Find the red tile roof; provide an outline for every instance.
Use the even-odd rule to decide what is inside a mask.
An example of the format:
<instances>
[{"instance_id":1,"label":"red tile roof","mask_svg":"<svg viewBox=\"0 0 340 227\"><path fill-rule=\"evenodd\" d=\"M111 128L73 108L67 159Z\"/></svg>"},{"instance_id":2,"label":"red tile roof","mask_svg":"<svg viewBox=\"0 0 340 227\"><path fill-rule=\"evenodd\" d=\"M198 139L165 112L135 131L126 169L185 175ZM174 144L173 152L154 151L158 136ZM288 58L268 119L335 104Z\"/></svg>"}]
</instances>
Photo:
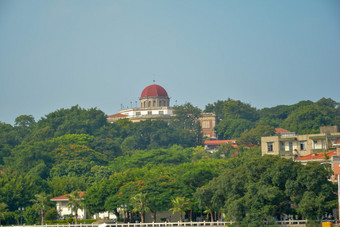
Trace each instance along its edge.
<instances>
[{"instance_id":1,"label":"red tile roof","mask_svg":"<svg viewBox=\"0 0 340 227\"><path fill-rule=\"evenodd\" d=\"M313 153L311 154L297 158L296 160L299 161L316 160L317 159L325 159L325 153ZM326 153L328 157L332 157L333 155L337 155L337 152L336 151L333 151Z\"/></svg>"},{"instance_id":2,"label":"red tile roof","mask_svg":"<svg viewBox=\"0 0 340 227\"><path fill-rule=\"evenodd\" d=\"M67 194L57 197L49 199L52 201L58 201L62 200L67 201L69 200L67 196L71 195L71 193L69 194ZM79 196L81 197L85 194L87 193L83 191L81 192L79 192Z\"/></svg>"},{"instance_id":3,"label":"red tile roof","mask_svg":"<svg viewBox=\"0 0 340 227\"><path fill-rule=\"evenodd\" d=\"M334 175L339 175L340 173L340 163L335 163L337 164L333 164L333 167Z\"/></svg>"},{"instance_id":4,"label":"red tile roof","mask_svg":"<svg viewBox=\"0 0 340 227\"><path fill-rule=\"evenodd\" d=\"M237 147L236 142L236 140L206 140L204 144L208 146L211 145L218 145L230 143L232 146Z\"/></svg>"},{"instance_id":5,"label":"red tile roof","mask_svg":"<svg viewBox=\"0 0 340 227\"><path fill-rule=\"evenodd\" d=\"M291 132L287 130L282 128L275 128L275 133L278 134L285 133L289 133Z\"/></svg>"},{"instance_id":6,"label":"red tile roof","mask_svg":"<svg viewBox=\"0 0 340 227\"><path fill-rule=\"evenodd\" d=\"M110 115L107 116L110 118L120 118L127 117L127 115L119 113L118 114Z\"/></svg>"}]
</instances>

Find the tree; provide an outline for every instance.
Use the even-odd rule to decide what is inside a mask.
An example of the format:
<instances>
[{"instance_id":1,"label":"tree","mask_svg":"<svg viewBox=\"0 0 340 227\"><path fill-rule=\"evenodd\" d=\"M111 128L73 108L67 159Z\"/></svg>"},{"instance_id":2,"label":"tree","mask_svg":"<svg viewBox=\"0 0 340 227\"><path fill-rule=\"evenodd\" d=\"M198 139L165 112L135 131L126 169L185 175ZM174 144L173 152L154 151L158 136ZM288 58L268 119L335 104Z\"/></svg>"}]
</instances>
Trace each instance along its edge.
<instances>
[{"instance_id":1,"label":"tree","mask_svg":"<svg viewBox=\"0 0 340 227\"><path fill-rule=\"evenodd\" d=\"M18 133L22 139L23 138L27 136L32 132L33 128L34 124L35 126L35 121L33 116L31 115L21 115L15 119L15 128L18 132Z\"/></svg>"},{"instance_id":2,"label":"tree","mask_svg":"<svg viewBox=\"0 0 340 227\"><path fill-rule=\"evenodd\" d=\"M258 125L257 127L249 130L242 133L239 140L237 141L241 144L246 144L244 145L250 144L257 145L261 144L261 137L266 136L274 135L275 129L274 127L267 125Z\"/></svg>"},{"instance_id":3,"label":"tree","mask_svg":"<svg viewBox=\"0 0 340 227\"><path fill-rule=\"evenodd\" d=\"M4 220L6 218L6 214L8 210L7 209L7 205L3 202L1 202L0 205L0 227L1 225L1 220Z\"/></svg>"},{"instance_id":4,"label":"tree","mask_svg":"<svg viewBox=\"0 0 340 227\"><path fill-rule=\"evenodd\" d=\"M18 171L12 171L8 169L2 169L0 172L0 202L4 202L8 207L8 211L16 211L20 207L25 207L31 205L31 200L34 196L36 194L42 190L44 186L44 184L41 179L17 172Z\"/></svg>"},{"instance_id":5,"label":"tree","mask_svg":"<svg viewBox=\"0 0 340 227\"><path fill-rule=\"evenodd\" d=\"M320 126L335 125L340 125L340 118L338 114L337 115L337 110L331 107L322 105L322 106L316 104L312 104L307 106L302 106L293 111L280 125L281 127L294 132L298 134L307 134L318 133Z\"/></svg>"},{"instance_id":6,"label":"tree","mask_svg":"<svg viewBox=\"0 0 340 227\"><path fill-rule=\"evenodd\" d=\"M255 122L255 121L259 119L259 115L256 109L257 108L252 107L248 104L242 102L238 100L229 99L225 101L218 101L213 104L208 104L206 107L205 112L213 112L215 113L217 118L217 122L218 122L225 119L244 119Z\"/></svg>"},{"instance_id":7,"label":"tree","mask_svg":"<svg viewBox=\"0 0 340 227\"><path fill-rule=\"evenodd\" d=\"M32 199L33 204L34 203L33 207L37 210L40 211L41 217L41 225L44 225L45 210L46 212L48 209L48 205L49 197L45 194L47 193L43 192L39 194L37 194L35 195L35 199Z\"/></svg>"},{"instance_id":8,"label":"tree","mask_svg":"<svg viewBox=\"0 0 340 227\"><path fill-rule=\"evenodd\" d=\"M106 115L101 111L94 108L86 109L82 109L77 105L67 109L60 109L49 114L42 118L37 124L36 130L47 127L51 128L54 132L54 136L61 136L67 134L86 134L93 135L103 126L108 124L106 119Z\"/></svg>"},{"instance_id":9,"label":"tree","mask_svg":"<svg viewBox=\"0 0 340 227\"><path fill-rule=\"evenodd\" d=\"M199 119L201 116L201 111L198 107L194 107L192 104L188 103L185 104L180 106L175 106L174 108L174 112L175 116L171 119L170 125L175 128L179 128L184 129L191 131L195 133L196 142L196 146L200 144L202 139L201 132L201 128L199 123Z\"/></svg>"},{"instance_id":10,"label":"tree","mask_svg":"<svg viewBox=\"0 0 340 227\"><path fill-rule=\"evenodd\" d=\"M144 223L144 220L145 212L151 211L150 210L149 206L148 208L147 198L147 194L139 193L132 197L131 201L134 213L135 212L140 212L141 216L141 223Z\"/></svg>"},{"instance_id":11,"label":"tree","mask_svg":"<svg viewBox=\"0 0 340 227\"><path fill-rule=\"evenodd\" d=\"M67 207L69 207L74 214L75 220L75 224L79 223L78 222L78 209L84 209L84 204L83 199L80 195L80 194L81 193L76 191L67 196L68 200Z\"/></svg>"},{"instance_id":12,"label":"tree","mask_svg":"<svg viewBox=\"0 0 340 227\"><path fill-rule=\"evenodd\" d=\"M314 219L319 215L325 212L330 212L336 205L336 196L334 193L336 189L331 182L328 181L329 173L323 166L317 163L308 164L305 166L287 159L271 156L255 156L251 157L243 156L242 159L238 157L230 160L231 166L227 167L224 172L202 187L196 190L195 195L202 208L206 207L215 211L224 210L227 218L248 226L261 226L268 217L273 217L282 213L296 213ZM297 208L292 210L293 205Z\"/></svg>"},{"instance_id":13,"label":"tree","mask_svg":"<svg viewBox=\"0 0 340 227\"><path fill-rule=\"evenodd\" d=\"M219 139L234 139L240 137L241 133L245 131L255 127L255 123L245 119L225 119L221 121L216 125L215 130Z\"/></svg>"},{"instance_id":14,"label":"tree","mask_svg":"<svg viewBox=\"0 0 340 227\"><path fill-rule=\"evenodd\" d=\"M36 223L39 218L39 216L35 208L30 207L26 207L24 211L23 212L23 216L25 220L26 223L31 225L36 224Z\"/></svg>"},{"instance_id":15,"label":"tree","mask_svg":"<svg viewBox=\"0 0 340 227\"><path fill-rule=\"evenodd\" d=\"M191 206L191 204L189 200L184 197L177 197L173 199L172 200L172 208L169 209L173 212L174 215L177 212L181 213L180 214L180 221L183 222L183 216L187 210L190 210Z\"/></svg>"}]
</instances>

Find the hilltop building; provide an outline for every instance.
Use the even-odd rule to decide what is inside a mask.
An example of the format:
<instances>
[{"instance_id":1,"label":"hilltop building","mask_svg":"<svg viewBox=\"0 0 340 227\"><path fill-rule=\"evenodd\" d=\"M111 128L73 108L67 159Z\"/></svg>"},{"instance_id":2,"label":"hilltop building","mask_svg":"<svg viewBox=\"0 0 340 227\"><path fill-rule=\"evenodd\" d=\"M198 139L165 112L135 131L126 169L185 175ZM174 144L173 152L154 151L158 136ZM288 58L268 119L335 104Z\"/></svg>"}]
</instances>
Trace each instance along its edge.
<instances>
[{"instance_id":1,"label":"hilltop building","mask_svg":"<svg viewBox=\"0 0 340 227\"><path fill-rule=\"evenodd\" d=\"M299 157L304 156L315 153L325 153L331 150L335 150L334 144L340 139L340 134L338 126L324 126L320 128L320 133L318 134L300 135L287 131L278 130L275 136L263 137L261 139L261 147L262 155L277 155L281 157L287 158L291 158L295 159Z\"/></svg>"},{"instance_id":2,"label":"hilltop building","mask_svg":"<svg viewBox=\"0 0 340 227\"><path fill-rule=\"evenodd\" d=\"M108 122L112 123L120 119L126 118L133 122L139 122L145 120L159 120L170 121L171 117L174 116L173 109L170 105L170 99L166 90L162 86L154 84L144 88L139 99L140 103L139 107L125 109L116 114L110 115L107 118ZM201 119L199 119L202 130L203 137L214 137L215 135L214 128L216 124L216 118L215 114L211 113L202 113Z\"/></svg>"}]
</instances>

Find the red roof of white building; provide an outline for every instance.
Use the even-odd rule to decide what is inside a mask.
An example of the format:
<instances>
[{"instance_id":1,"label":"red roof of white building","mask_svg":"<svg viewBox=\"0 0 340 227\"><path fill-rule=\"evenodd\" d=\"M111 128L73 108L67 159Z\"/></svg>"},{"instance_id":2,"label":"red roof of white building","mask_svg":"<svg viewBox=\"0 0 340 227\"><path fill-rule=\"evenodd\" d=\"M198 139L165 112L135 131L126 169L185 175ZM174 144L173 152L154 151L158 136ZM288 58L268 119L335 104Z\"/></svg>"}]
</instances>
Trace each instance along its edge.
<instances>
[{"instance_id":1,"label":"red roof of white building","mask_svg":"<svg viewBox=\"0 0 340 227\"><path fill-rule=\"evenodd\" d=\"M230 143L232 146L237 147L236 142L236 140L206 140L205 143L205 145L209 146L210 145L218 145Z\"/></svg>"},{"instance_id":2,"label":"red roof of white building","mask_svg":"<svg viewBox=\"0 0 340 227\"><path fill-rule=\"evenodd\" d=\"M127 117L127 115L119 113L117 114L107 116L110 118L122 118Z\"/></svg>"},{"instance_id":3,"label":"red roof of white building","mask_svg":"<svg viewBox=\"0 0 340 227\"><path fill-rule=\"evenodd\" d=\"M64 195L50 199L52 201L67 201L69 200L68 196L72 194L66 194ZM85 194L87 193L83 191L81 192L79 192L79 196L81 197Z\"/></svg>"},{"instance_id":4,"label":"red roof of white building","mask_svg":"<svg viewBox=\"0 0 340 227\"><path fill-rule=\"evenodd\" d=\"M278 134L285 133L289 133L291 132L287 130L282 128L275 128L275 133Z\"/></svg>"}]
</instances>

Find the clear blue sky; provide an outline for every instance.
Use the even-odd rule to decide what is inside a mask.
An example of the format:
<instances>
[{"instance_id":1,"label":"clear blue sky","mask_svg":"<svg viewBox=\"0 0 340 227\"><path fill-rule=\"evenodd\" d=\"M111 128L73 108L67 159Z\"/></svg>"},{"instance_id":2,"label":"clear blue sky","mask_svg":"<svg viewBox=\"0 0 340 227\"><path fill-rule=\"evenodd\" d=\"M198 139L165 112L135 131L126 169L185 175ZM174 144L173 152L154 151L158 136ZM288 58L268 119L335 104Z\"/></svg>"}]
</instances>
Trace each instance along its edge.
<instances>
[{"instance_id":1,"label":"clear blue sky","mask_svg":"<svg viewBox=\"0 0 340 227\"><path fill-rule=\"evenodd\" d=\"M137 0L111 1L61 0L0 0L0 121L13 124L16 117L25 114L33 115L36 120L49 113L61 108L68 108L77 104L84 108L96 107L108 114L118 113L121 105L127 106L137 101L144 87L152 84L154 80L166 89L173 105L188 102L203 109L209 103L230 98L243 101L257 108L270 107L283 104L290 105L302 100L316 101L323 97L340 101L340 0L288 0L282 1L262 0Z\"/></svg>"}]
</instances>

